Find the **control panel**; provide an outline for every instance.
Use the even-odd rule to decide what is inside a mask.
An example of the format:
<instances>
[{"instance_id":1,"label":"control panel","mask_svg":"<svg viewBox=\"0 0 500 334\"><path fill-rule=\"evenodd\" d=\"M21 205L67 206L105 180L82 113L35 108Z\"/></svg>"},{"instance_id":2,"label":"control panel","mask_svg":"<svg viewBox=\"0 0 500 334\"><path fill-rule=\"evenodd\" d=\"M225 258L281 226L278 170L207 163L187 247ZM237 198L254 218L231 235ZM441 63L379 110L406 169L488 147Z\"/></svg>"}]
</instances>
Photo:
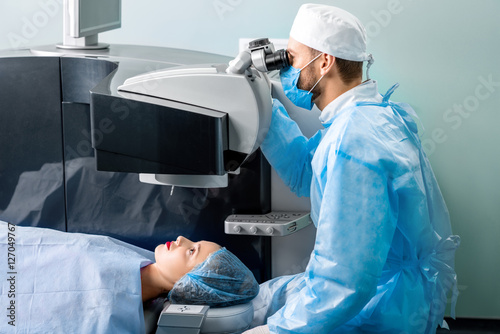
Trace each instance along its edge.
<instances>
[{"instance_id":1,"label":"control panel","mask_svg":"<svg viewBox=\"0 0 500 334\"><path fill-rule=\"evenodd\" d=\"M267 236L285 236L293 233L307 226L311 223L310 214L309 212L298 212L277 211L262 215L240 214L230 215L225 221L225 233L228 234L252 235Z\"/></svg>"}]
</instances>

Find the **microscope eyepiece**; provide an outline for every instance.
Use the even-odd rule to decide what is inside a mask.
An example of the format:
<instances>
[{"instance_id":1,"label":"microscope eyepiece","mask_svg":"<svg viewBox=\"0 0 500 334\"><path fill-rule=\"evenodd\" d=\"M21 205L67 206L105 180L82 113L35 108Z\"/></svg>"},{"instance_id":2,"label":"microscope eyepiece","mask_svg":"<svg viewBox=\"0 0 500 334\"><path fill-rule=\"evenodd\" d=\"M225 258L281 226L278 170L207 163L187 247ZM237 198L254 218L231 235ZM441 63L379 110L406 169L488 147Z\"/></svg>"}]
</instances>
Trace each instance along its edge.
<instances>
[{"instance_id":1,"label":"microscope eyepiece","mask_svg":"<svg viewBox=\"0 0 500 334\"><path fill-rule=\"evenodd\" d=\"M267 72L275 70L279 70L286 67L290 66L287 50L283 49L275 51L273 43L270 42L268 38L262 38L251 41L248 48L251 54L251 58L252 64L256 69L262 72Z\"/></svg>"},{"instance_id":2,"label":"microscope eyepiece","mask_svg":"<svg viewBox=\"0 0 500 334\"><path fill-rule=\"evenodd\" d=\"M290 66L287 52L285 49L281 49L269 55L266 55L265 61L266 65L268 71L277 70Z\"/></svg>"}]
</instances>

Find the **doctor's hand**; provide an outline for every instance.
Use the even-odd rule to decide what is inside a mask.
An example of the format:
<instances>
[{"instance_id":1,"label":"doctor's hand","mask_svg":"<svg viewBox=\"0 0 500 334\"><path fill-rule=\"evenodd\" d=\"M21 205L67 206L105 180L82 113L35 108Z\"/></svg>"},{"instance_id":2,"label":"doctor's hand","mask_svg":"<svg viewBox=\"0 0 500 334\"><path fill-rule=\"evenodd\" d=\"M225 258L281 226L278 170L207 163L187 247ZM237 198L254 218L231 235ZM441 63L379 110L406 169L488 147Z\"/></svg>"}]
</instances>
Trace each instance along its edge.
<instances>
[{"instance_id":1,"label":"doctor's hand","mask_svg":"<svg viewBox=\"0 0 500 334\"><path fill-rule=\"evenodd\" d=\"M267 325L263 325L263 326L256 327L247 331L246 331L242 334L270 334L270 333L269 329Z\"/></svg>"}]
</instances>

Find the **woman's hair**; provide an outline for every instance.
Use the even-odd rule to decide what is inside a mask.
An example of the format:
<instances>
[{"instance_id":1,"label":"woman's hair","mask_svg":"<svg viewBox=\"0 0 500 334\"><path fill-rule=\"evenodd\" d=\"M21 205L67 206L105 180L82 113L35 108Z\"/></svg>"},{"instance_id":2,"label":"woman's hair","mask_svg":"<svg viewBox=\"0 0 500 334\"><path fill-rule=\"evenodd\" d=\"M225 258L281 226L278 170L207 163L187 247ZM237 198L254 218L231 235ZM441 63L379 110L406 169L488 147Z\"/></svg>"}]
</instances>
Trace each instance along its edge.
<instances>
[{"instance_id":1,"label":"woman's hair","mask_svg":"<svg viewBox=\"0 0 500 334\"><path fill-rule=\"evenodd\" d=\"M212 307L221 307L244 303L248 302L256 296L259 290L259 286L252 272L232 253L224 247L209 255L205 261L198 265L176 282L174 286L167 296L172 303L183 304L206 305Z\"/></svg>"}]
</instances>

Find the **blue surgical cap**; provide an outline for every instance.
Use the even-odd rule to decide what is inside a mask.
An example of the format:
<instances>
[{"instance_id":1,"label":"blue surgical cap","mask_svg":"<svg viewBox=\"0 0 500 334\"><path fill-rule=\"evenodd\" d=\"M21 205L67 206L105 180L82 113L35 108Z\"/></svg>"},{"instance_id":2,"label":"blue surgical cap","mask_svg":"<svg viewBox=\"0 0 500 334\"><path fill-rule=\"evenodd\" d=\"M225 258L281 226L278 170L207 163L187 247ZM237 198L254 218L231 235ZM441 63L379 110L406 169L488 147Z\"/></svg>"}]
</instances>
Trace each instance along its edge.
<instances>
[{"instance_id":1,"label":"blue surgical cap","mask_svg":"<svg viewBox=\"0 0 500 334\"><path fill-rule=\"evenodd\" d=\"M251 300L258 294L259 286L252 273L238 258L224 247L209 255L205 261L198 265L176 282L168 295L168 299L173 303L182 304L207 305L211 307L223 307L238 304L245 303Z\"/></svg>"}]
</instances>

